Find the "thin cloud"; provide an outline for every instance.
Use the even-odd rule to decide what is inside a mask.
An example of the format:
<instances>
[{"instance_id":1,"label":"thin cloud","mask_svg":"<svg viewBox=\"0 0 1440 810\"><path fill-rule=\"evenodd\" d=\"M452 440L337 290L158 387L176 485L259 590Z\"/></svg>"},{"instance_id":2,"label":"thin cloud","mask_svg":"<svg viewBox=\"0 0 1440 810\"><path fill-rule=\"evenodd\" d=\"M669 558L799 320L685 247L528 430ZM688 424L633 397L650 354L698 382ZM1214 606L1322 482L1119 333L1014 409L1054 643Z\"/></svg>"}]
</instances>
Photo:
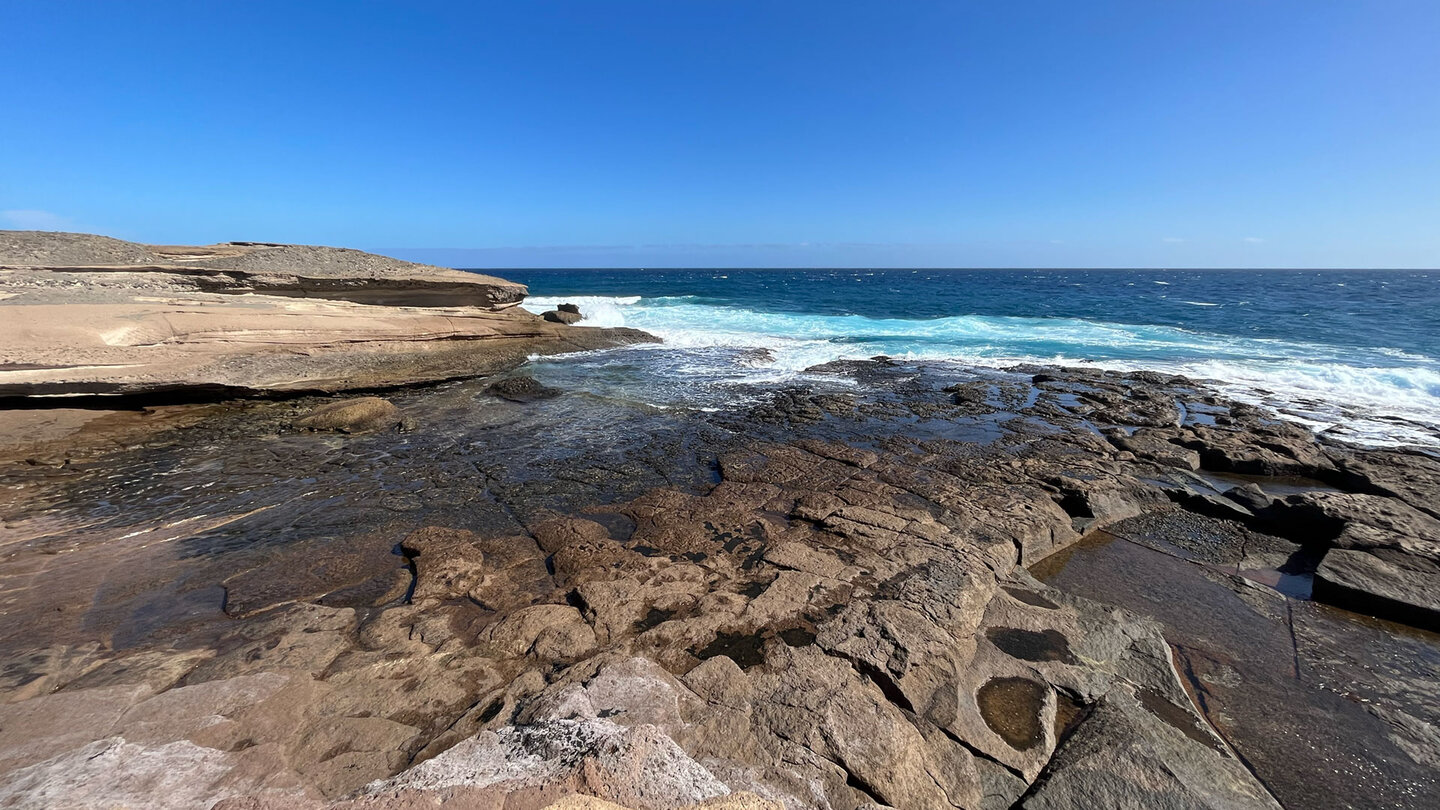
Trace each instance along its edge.
<instances>
[{"instance_id":1,"label":"thin cloud","mask_svg":"<svg viewBox=\"0 0 1440 810\"><path fill-rule=\"evenodd\" d=\"M1262 243L1265 241L1263 238L1256 237L1250 236L1252 237L1245 237L1243 241L1247 243L1255 244Z\"/></svg>"}]
</instances>

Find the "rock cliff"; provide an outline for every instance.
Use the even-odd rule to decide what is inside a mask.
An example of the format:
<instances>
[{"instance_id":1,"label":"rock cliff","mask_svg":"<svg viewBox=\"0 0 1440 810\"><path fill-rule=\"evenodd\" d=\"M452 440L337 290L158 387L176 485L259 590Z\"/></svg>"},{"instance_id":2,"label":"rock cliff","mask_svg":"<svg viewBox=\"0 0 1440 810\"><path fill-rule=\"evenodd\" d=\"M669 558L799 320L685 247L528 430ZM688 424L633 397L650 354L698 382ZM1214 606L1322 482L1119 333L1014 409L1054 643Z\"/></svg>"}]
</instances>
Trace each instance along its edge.
<instances>
[{"instance_id":1,"label":"rock cliff","mask_svg":"<svg viewBox=\"0 0 1440 810\"><path fill-rule=\"evenodd\" d=\"M487 374L518 365L526 356L596 348L653 339L633 330L577 329L546 321L514 306L525 298L526 287L499 278L396 260L349 249L256 243L232 243L199 247L141 245L93 235L7 230L0 233L0 397L179 394L188 398L378 388Z\"/></svg>"}]
</instances>

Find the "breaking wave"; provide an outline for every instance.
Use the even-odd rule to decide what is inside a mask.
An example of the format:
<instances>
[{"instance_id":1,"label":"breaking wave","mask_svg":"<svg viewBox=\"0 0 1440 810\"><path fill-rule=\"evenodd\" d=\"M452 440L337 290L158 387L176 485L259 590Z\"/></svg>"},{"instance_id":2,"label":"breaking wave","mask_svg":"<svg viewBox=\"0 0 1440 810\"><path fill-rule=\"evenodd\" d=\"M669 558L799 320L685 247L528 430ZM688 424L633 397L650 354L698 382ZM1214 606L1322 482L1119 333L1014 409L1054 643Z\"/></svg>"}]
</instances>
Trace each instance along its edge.
<instances>
[{"instance_id":1,"label":"breaking wave","mask_svg":"<svg viewBox=\"0 0 1440 810\"><path fill-rule=\"evenodd\" d=\"M968 315L927 319L910 319L766 311L708 303L699 296L640 297L571 296L529 298L523 306L538 313L563 302L577 303L586 317L581 325L638 328L663 338L666 348L688 353L685 372L740 383L774 382L799 377L809 367L834 360L884 355L911 360L948 361L997 369L1023 362L1171 372L1208 380L1228 396L1269 406L1280 414L1351 440L1374 445L1417 444L1440 446L1440 363L1430 357L1392 349L1366 349L1202 333L1172 326L1115 323L1082 319ZM737 362L736 354L711 351L717 349L750 350Z\"/></svg>"}]
</instances>

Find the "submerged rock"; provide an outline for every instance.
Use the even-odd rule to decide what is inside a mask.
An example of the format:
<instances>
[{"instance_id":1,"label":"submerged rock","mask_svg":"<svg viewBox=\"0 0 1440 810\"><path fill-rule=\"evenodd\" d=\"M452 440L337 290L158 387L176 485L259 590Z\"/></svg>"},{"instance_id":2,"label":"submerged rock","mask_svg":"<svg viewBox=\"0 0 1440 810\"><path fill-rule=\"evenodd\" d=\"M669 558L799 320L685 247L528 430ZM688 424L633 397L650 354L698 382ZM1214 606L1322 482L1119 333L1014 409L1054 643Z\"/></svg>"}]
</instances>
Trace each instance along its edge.
<instances>
[{"instance_id":1,"label":"submerged rock","mask_svg":"<svg viewBox=\"0 0 1440 810\"><path fill-rule=\"evenodd\" d=\"M560 396L563 392L559 389L547 386L528 376L515 376L502 379L488 386L486 392L510 401L522 403L554 398Z\"/></svg>"},{"instance_id":2,"label":"submerged rock","mask_svg":"<svg viewBox=\"0 0 1440 810\"><path fill-rule=\"evenodd\" d=\"M400 411L394 404L380 397L361 397L321 405L308 414L296 420L295 424L298 428L315 431L334 431L346 433L355 433L394 428L401 424Z\"/></svg>"}]
</instances>

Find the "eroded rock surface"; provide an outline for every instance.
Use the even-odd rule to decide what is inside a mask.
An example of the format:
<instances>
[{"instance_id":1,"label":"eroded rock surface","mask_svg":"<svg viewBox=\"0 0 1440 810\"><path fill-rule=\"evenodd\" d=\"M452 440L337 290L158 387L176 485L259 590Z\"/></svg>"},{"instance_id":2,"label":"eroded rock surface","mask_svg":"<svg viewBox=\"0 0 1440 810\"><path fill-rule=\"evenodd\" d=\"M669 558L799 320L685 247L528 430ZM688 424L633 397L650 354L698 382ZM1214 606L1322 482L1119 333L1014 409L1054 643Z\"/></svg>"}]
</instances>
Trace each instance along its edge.
<instances>
[{"instance_id":1,"label":"eroded rock surface","mask_svg":"<svg viewBox=\"0 0 1440 810\"><path fill-rule=\"evenodd\" d=\"M1058 370L958 372L876 360L825 367L845 386L777 392L753 405L713 414L656 413L558 390L541 398L470 382L391 397L415 428L340 435L294 430L308 403L257 403L134 449L56 467L6 467L28 493L6 506L6 571L0 578L1 779L13 802L46 805L106 762L123 802L161 793L168 770L194 770L169 807L220 802L224 808L545 807L577 792L624 807L967 808L1131 806L1309 808L1334 776L1304 770L1306 758L1369 766L1393 806L1428 807L1439 750L1426 679L1392 666L1368 629L1313 616L1284 594L1332 553L1429 552L1395 521L1430 519L1418 481L1433 459L1327 445L1181 380ZM1294 705L1368 671L1385 671L1384 682L1351 684L1374 711L1335 696L1311 717L1347 723L1362 746L1319 735L1318 754L1259 709L1276 695ZM1164 572L1104 599L1064 576L1099 540L1134 552L1122 570ZM1397 655L1425 660L1436 640L1419 631ZM1366 759L1365 748L1409 762L1404 768Z\"/></svg>"},{"instance_id":2,"label":"eroded rock surface","mask_svg":"<svg viewBox=\"0 0 1440 810\"><path fill-rule=\"evenodd\" d=\"M183 394L193 399L276 392L327 391L387 387L493 373L520 365L527 356L619 345L653 339L635 330L567 329L513 307L526 295L525 286L493 277L401 261L347 249L251 243L190 247L140 245L91 235L0 230L0 398L52 395Z\"/></svg>"}]
</instances>

